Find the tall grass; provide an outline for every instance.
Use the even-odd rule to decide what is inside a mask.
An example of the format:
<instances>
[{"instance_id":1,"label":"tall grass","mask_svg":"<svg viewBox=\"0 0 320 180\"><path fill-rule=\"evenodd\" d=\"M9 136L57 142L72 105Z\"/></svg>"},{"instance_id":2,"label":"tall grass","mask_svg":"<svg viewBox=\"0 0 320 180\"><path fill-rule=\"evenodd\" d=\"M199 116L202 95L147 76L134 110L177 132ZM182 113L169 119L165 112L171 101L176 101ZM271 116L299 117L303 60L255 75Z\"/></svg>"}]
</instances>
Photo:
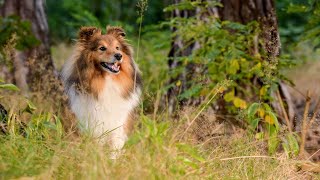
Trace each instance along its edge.
<instances>
[{"instance_id":1,"label":"tall grass","mask_svg":"<svg viewBox=\"0 0 320 180\"><path fill-rule=\"evenodd\" d=\"M97 144L89 137L71 138L65 134L61 134L63 128L57 123L52 123L53 116L48 115L34 115L27 127L25 136L17 134L9 134L0 138L0 175L1 179L15 178L20 177L34 177L42 179L129 179L185 179L214 178L221 179L226 177L234 179L271 178L278 173L283 173L288 170L292 171L294 170L286 166L291 164L291 162L280 157L268 158L261 156L262 152L259 143L248 143L252 142L242 134L228 139L222 138L213 146L204 148L204 144L195 144L191 142L193 136L189 133L187 137L184 141L178 141L179 134L185 129L186 124L181 123L177 124L171 121L159 122L153 120L146 116L141 117L141 126L130 138L126 145L124 154L116 160L112 160L108 159L108 149L102 147ZM286 173L284 177L290 177L292 174Z\"/></svg>"},{"instance_id":2,"label":"tall grass","mask_svg":"<svg viewBox=\"0 0 320 180\"><path fill-rule=\"evenodd\" d=\"M277 179L300 178L306 177L306 174L300 174L296 172L294 167L295 161L286 159L283 153L273 157L265 156L263 143L254 141L246 136L246 133L237 133L231 136L220 136L217 141L213 139L202 143L194 143L193 125L183 140L177 139L189 124L187 120L176 123L172 121L158 122L146 116L140 117L141 122L140 127L129 139L125 147L125 152L116 160L109 160L109 150L100 146L91 137L70 137L66 134L60 134L64 131L55 118L55 123L53 123L51 114L41 115L34 114L28 124L25 136L13 133L0 137L0 178L5 179L27 177L31 177L39 179Z\"/></svg>"}]
</instances>

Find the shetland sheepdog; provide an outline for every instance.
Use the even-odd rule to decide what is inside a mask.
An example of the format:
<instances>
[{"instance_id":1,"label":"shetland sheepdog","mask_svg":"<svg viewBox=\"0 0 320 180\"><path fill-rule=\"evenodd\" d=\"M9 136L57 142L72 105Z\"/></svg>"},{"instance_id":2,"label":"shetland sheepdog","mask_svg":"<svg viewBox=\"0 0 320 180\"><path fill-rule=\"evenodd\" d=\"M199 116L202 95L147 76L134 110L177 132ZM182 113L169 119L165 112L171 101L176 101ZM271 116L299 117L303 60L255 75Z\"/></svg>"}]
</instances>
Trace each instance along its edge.
<instances>
[{"instance_id":1,"label":"shetland sheepdog","mask_svg":"<svg viewBox=\"0 0 320 180\"><path fill-rule=\"evenodd\" d=\"M79 32L75 52L70 60L66 62L62 70L62 77L71 108L75 115L78 121L80 132L88 132L98 139L100 143L106 144L114 150L118 150L122 148L132 128L132 123L135 109L138 105L141 93L141 79L140 72L133 58L133 50L126 40L124 30L119 27L108 27L105 34L102 34L101 30L95 27L82 27Z\"/></svg>"}]
</instances>

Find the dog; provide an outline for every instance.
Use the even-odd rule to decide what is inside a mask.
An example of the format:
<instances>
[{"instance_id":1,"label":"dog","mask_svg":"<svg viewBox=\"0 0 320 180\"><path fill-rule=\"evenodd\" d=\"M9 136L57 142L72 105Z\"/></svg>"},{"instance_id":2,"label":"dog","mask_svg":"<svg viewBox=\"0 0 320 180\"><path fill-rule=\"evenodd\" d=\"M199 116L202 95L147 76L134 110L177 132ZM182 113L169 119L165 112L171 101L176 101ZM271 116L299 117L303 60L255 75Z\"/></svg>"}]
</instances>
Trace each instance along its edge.
<instances>
[{"instance_id":1,"label":"dog","mask_svg":"<svg viewBox=\"0 0 320 180\"><path fill-rule=\"evenodd\" d=\"M105 34L102 34L101 29L94 27L82 27L79 31L75 51L71 59L66 62L62 70L62 78L69 101L70 106L78 121L80 132L87 132L97 138L100 143L109 145L112 150L120 150L124 145L131 131L136 108L139 104L142 88L141 75L137 65L133 58L133 50L125 38L125 33L123 29L119 27L112 27L108 26Z\"/></svg>"}]
</instances>

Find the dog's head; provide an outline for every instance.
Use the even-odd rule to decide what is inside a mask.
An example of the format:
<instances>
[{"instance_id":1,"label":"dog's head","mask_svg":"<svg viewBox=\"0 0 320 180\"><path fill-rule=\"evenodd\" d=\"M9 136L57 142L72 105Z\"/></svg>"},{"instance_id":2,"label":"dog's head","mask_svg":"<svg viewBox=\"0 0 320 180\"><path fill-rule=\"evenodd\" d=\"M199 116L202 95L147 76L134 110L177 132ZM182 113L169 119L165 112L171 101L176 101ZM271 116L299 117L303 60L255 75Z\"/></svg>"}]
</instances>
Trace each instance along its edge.
<instances>
[{"instance_id":1,"label":"dog's head","mask_svg":"<svg viewBox=\"0 0 320 180\"><path fill-rule=\"evenodd\" d=\"M78 38L78 42L81 48L82 54L85 54L87 63L93 63L93 64L97 70L104 71L114 74L118 74L121 70L121 63L125 60L124 56L131 56L132 52L130 46L126 42L124 38L125 37L125 33L123 29L119 27L112 27L108 26L106 30L107 32L106 34L102 34L100 29L93 27L82 27L79 32Z\"/></svg>"}]
</instances>

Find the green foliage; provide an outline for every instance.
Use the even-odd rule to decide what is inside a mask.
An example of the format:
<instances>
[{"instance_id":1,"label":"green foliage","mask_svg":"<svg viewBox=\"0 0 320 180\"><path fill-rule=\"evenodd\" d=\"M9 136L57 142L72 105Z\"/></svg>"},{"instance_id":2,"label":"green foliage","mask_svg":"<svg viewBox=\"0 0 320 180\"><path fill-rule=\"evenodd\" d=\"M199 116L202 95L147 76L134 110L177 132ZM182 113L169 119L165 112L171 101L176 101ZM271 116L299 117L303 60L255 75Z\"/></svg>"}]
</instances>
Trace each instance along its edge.
<instances>
[{"instance_id":1,"label":"green foliage","mask_svg":"<svg viewBox=\"0 0 320 180\"><path fill-rule=\"evenodd\" d=\"M52 138L54 138L61 139L64 132L64 130L61 123L60 118L50 113L46 113L42 114L33 114L30 121L25 129L26 138L45 140Z\"/></svg>"},{"instance_id":2,"label":"green foliage","mask_svg":"<svg viewBox=\"0 0 320 180\"><path fill-rule=\"evenodd\" d=\"M29 100L26 101L27 105L22 111L22 113L26 112L32 114L34 114L32 113L36 110L36 106Z\"/></svg>"},{"instance_id":3,"label":"green foliage","mask_svg":"<svg viewBox=\"0 0 320 180\"><path fill-rule=\"evenodd\" d=\"M16 91L20 91L20 89L16 86L14 84L10 84L4 83L2 79L0 77L0 90ZM4 97L0 95L0 99ZM1 112L0 115L2 115Z\"/></svg>"},{"instance_id":4,"label":"green foliage","mask_svg":"<svg viewBox=\"0 0 320 180\"><path fill-rule=\"evenodd\" d=\"M168 128L169 126L169 122L156 123L158 122L152 120L146 116L142 115L141 119L142 127L141 131L140 131L132 136L132 138L128 141L127 145L131 146L136 144L142 141L146 140L155 146L163 146L164 144L163 139L167 137Z\"/></svg>"},{"instance_id":5,"label":"green foliage","mask_svg":"<svg viewBox=\"0 0 320 180\"><path fill-rule=\"evenodd\" d=\"M264 103L252 103L247 110L247 115L246 119L249 125L252 132L256 132L258 125L264 126L264 131L256 133L256 138L260 140L266 139L268 142L268 150L269 154L274 154L278 148L281 141L281 144L286 153L287 157L294 157L298 155L299 151L298 137L300 137L295 133L291 134L287 132L284 138L280 138L281 129L276 115L268 104Z\"/></svg>"},{"instance_id":6,"label":"green foliage","mask_svg":"<svg viewBox=\"0 0 320 180\"><path fill-rule=\"evenodd\" d=\"M298 3L303 3L306 1L304 0L278 0L276 4L277 9L277 13L279 24L279 30L283 47L287 47L293 43L295 43L299 41L299 37L301 33L303 33L304 29L304 25L306 24L308 16L306 14L302 13L288 13L287 9L291 5L289 4ZM288 48L284 48L285 51Z\"/></svg>"},{"instance_id":7,"label":"green foliage","mask_svg":"<svg viewBox=\"0 0 320 180\"><path fill-rule=\"evenodd\" d=\"M318 48L320 47L320 38L319 40L320 32L320 2L316 0L308 0L308 2L307 6L305 6L293 5L289 6L288 11L290 13L308 13L310 14L307 19L307 23L305 26L305 32L302 34L301 39L311 41L313 45L314 46Z\"/></svg>"},{"instance_id":8,"label":"green foliage","mask_svg":"<svg viewBox=\"0 0 320 180\"><path fill-rule=\"evenodd\" d=\"M0 34L1 32L0 41L0 64L7 66L10 71L13 67L13 65L11 59L13 55L15 49L22 51L23 50L34 47L40 44L40 41L36 39L31 30L31 24L29 21L21 20L20 16L14 15L10 15L12 16L4 17L0 17ZM16 88L12 85L6 84L2 85L1 84L2 88L5 88L14 90Z\"/></svg>"},{"instance_id":9,"label":"green foliage","mask_svg":"<svg viewBox=\"0 0 320 180\"><path fill-rule=\"evenodd\" d=\"M14 91L19 91L19 88L13 84L0 84L0 89L4 89Z\"/></svg>"},{"instance_id":10,"label":"green foliage","mask_svg":"<svg viewBox=\"0 0 320 180\"><path fill-rule=\"evenodd\" d=\"M180 61L184 65L170 72L172 78L183 72L186 66L194 66L203 70L198 74L194 74L191 79L187 82L189 89L179 96L181 100L192 97L196 97L205 95L208 89L213 88L215 84L227 79L232 81L231 85L227 90L224 99L226 102L231 104L230 108L231 112L236 112L238 108L245 109L248 103L257 100L257 94L260 100L271 100L270 94L271 89L275 89L278 83L283 77L280 72L281 68L290 64L288 61L269 61L266 54L262 48L256 49L255 47L263 46L261 41L255 41L259 34L260 30L257 22L252 22L245 25L228 21L221 21L214 17L207 17L205 21L199 21L198 16L187 18L177 18L171 19L167 24L177 29L173 35L174 37L179 36L187 46L195 42L199 43L200 48L192 52L191 56L185 57L177 57L176 59ZM254 77L264 85L261 88L258 82L252 82ZM170 86L179 85L179 82L175 82ZM204 12L205 6L200 6ZM185 3L190 1L183 1Z\"/></svg>"},{"instance_id":11,"label":"green foliage","mask_svg":"<svg viewBox=\"0 0 320 180\"><path fill-rule=\"evenodd\" d=\"M320 32L320 2L317 0L281 0L276 3L277 7L277 12L279 21L281 40L285 46L302 41L310 41L314 47L319 47L320 42L319 38Z\"/></svg>"},{"instance_id":12,"label":"green foliage","mask_svg":"<svg viewBox=\"0 0 320 180\"><path fill-rule=\"evenodd\" d=\"M298 144L299 134L298 136L295 132L294 134L287 134L285 138L283 140L282 146L288 158L289 157L294 157L298 155L299 153L299 142Z\"/></svg>"},{"instance_id":13,"label":"green foliage","mask_svg":"<svg viewBox=\"0 0 320 180\"><path fill-rule=\"evenodd\" d=\"M30 176L41 173L42 169L50 165L51 159L55 152L48 146L52 146L52 138L56 141L61 140L64 131L58 118L50 113L39 114L33 111L37 108L28 100L26 100L26 108L16 111L11 110L7 117L6 126L2 126L1 128L6 127L6 134L0 134L0 142L2 145L0 149L1 159L0 157L1 170L0 177L11 177ZM29 115L29 122L24 124L21 118L28 115Z\"/></svg>"},{"instance_id":14,"label":"green foliage","mask_svg":"<svg viewBox=\"0 0 320 180\"><path fill-rule=\"evenodd\" d=\"M153 27L149 26L143 33L141 40L139 59L135 59L139 65L139 67L142 73L144 82L143 99L144 111L147 112L153 111L155 102L159 101L161 95L166 91L163 87L168 79L168 69L166 60L167 56L167 52L170 47L170 32L164 30L159 32L159 27L155 26ZM131 41L134 47L137 47L137 41L134 37Z\"/></svg>"},{"instance_id":15,"label":"green foliage","mask_svg":"<svg viewBox=\"0 0 320 180\"><path fill-rule=\"evenodd\" d=\"M280 127L277 116L276 115L268 104L264 103L253 103L248 107L247 111L247 115L246 120L247 120L250 127L253 132L257 129L259 124L263 126L265 131L266 132L258 132L257 137L262 139L263 138L268 140L268 151L271 155L272 154L277 150L279 143L280 142L278 136L280 131Z\"/></svg>"},{"instance_id":16,"label":"green foliage","mask_svg":"<svg viewBox=\"0 0 320 180\"><path fill-rule=\"evenodd\" d=\"M222 7L222 4L220 2L214 1L201 1L197 0L195 1L182 1L179 3L174 4L170 5L163 10L166 12L170 12L176 10L174 9L183 10L192 10L201 5L201 6L206 8L211 7Z\"/></svg>"},{"instance_id":17,"label":"green foliage","mask_svg":"<svg viewBox=\"0 0 320 180\"><path fill-rule=\"evenodd\" d=\"M15 48L19 50L23 50L37 45L40 43L34 36L32 33L31 28L31 23L28 21L21 20L19 16L15 15L10 15L12 16L4 17L0 17L0 34L1 32L0 41L0 47L2 47L11 39L14 34L17 38L15 39L16 43ZM2 48L1 49L2 52Z\"/></svg>"},{"instance_id":18,"label":"green foliage","mask_svg":"<svg viewBox=\"0 0 320 180\"><path fill-rule=\"evenodd\" d=\"M240 114L244 111L247 115L244 119L252 131L256 132L258 126L263 127L263 132L259 132L256 136L268 140L268 150L271 155L278 149L280 141L279 137L280 127L277 116L269 105L265 103L256 103L259 102L269 102L273 101L270 93L278 88L278 82L288 79L280 72L285 68L289 67L293 64L287 56L282 56L278 58L270 60L267 53L262 47L264 42L259 37L261 31L258 22L253 21L245 25L236 22L224 21L212 16L206 17L205 21L198 21L201 16L199 13L193 17L184 18L178 17L172 19L165 24L177 29L172 36L181 38L186 48L191 44L196 42L199 44L199 48L193 51L191 55L187 57L173 57L177 60L181 62L182 66L170 72L170 77L175 77L185 71L185 67L197 67L199 73L194 73L188 80L187 85L188 89L179 95L180 100L195 97L206 97L208 94L208 89L212 89L215 85L227 79L231 81L230 85L225 89L223 99L230 114ZM200 8L200 12L206 12L208 4L201 1L192 1L186 0L181 3L170 6L165 10L171 11L175 8L192 10L196 8ZM178 80L169 86L178 86L182 83ZM216 6L220 3L212 3Z\"/></svg>"},{"instance_id":19,"label":"green foliage","mask_svg":"<svg viewBox=\"0 0 320 180\"><path fill-rule=\"evenodd\" d=\"M132 33L137 34L139 25L139 13L137 13L139 7L137 7L139 0L125 0L119 1L97 0L90 1L68 0L46 0L48 19L52 40L55 42L64 41L68 41L75 38L78 30L82 26L97 26L103 29L108 25L118 25L124 27L128 34ZM148 1L148 9L145 13L144 22L145 25L149 25L154 24L164 19L164 14L161 10L169 3L166 1Z\"/></svg>"},{"instance_id":20,"label":"green foliage","mask_svg":"<svg viewBox=\"0 0 320 180\"><path fill-rule=\"evenodd\" d=\"M92 3L88 1L84 1L68 0L67 1L61 0L54 0L52 1L48 0L47 3L48 20L51 36L53 40L61 40L66 39L75 38L79 28L82 26L96 26L101 27L100 21L98 19L93 13L90 8Z\"/></svg>"}]
</instances>

